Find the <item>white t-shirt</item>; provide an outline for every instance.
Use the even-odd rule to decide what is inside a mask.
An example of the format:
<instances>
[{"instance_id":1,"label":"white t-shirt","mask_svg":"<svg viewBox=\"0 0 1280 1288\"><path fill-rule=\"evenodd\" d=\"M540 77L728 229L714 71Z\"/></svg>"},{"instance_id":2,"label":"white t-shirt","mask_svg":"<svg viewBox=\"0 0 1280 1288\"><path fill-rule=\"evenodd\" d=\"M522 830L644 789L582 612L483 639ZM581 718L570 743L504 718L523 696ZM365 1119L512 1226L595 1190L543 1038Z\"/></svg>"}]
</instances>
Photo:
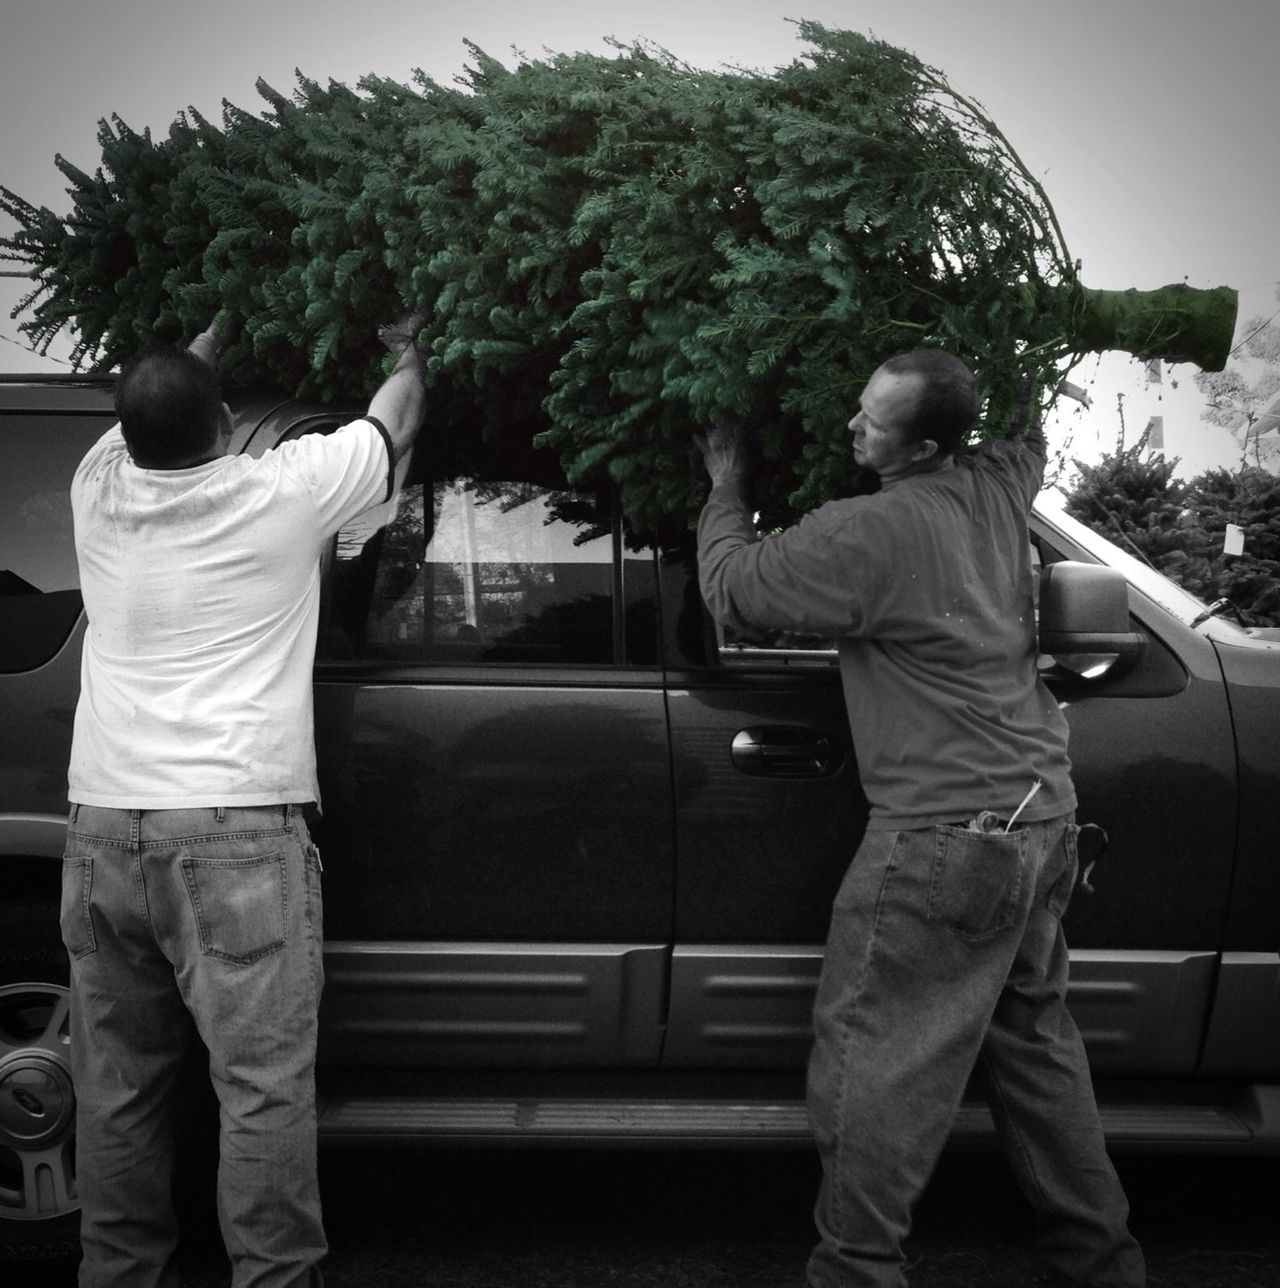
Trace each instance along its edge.
<instances>
[{"instance_id":1,"label":"white t-shirt","mask_svg":"<svg viewBox=\"0 0 1280 1288\"><path fill-rule=\"evenodd\" d=\"M311 686L320 589L319 560L326 542L352 517L390 497L391 449L382 427L364 418L327 435L312 434L284 444L259 459L232 455L184 470L147 470L132 463L117 425L92 447L75 473L71 493L81 584L88 620L69 774L69 800L86 805L140 809L257 805L317 801Z\"/></svg>"}]
</instances>

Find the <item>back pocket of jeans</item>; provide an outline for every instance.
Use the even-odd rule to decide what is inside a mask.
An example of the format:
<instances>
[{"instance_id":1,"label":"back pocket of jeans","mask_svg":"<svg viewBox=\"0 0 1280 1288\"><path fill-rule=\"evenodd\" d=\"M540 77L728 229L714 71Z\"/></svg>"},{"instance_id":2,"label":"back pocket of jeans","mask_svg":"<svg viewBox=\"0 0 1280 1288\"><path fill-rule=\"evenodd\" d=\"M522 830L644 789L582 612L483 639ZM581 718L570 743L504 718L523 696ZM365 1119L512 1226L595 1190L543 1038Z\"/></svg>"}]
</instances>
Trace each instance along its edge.
<instances>
[{"instance_id":1,"label":"back pocket of jeans","mask_svg":"<svg viewBox=\"0 0 1280 1288\"><path fill-rule=\"evenodd\" d=\"M930 883L928 914L930 921L945 925L962 938L976 941L999 934L1015 923L1021 898L1025 862L1026 832L984 833L945 826L935 827L935 850Z\"/></svg>"},{"instance_id":2,"label":"back pocket of jeans","mask_svg":"<svg viewBox=\"0 0 1280 1288\"><path fill-rule=\"evenodd\" d=\"M180 861L198 928L203 953L236 964L248 965L278 950L285 944L287 920L287 887L285 857L282 851L247 858L225 859L188 857Z\"/></svg>"},{"instance_id":3,"label":"back pocket of jeans","mask_svg":"<svg viewBox=\"0 0 1280 1288\"><path fill-rule=\"evenodd\" d=\"M80 856L65 856L63 866L60 912L60 926L63 943L71 957L79 959L95 951L96 943L90 909L93 869L93 858Z\"/></svg>"}]
</instances>

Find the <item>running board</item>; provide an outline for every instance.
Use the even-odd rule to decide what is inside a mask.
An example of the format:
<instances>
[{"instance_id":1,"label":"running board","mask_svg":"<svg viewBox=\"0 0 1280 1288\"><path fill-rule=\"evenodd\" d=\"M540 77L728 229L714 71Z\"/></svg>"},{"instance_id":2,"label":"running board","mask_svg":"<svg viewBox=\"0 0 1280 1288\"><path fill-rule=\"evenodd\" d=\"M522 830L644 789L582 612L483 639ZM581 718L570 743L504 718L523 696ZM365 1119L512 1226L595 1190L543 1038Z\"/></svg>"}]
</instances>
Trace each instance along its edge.
<instances>
[{"instance_id":1,"label":"running board","mask_svg":"<svg viewBox=\"0 0 1280 1288\"><path fill-rule=\"evenodd\" d=\"M798 1101L664 1101L644 1099L335 1097L321 1104L319 1130L324 1144L426 1143L501 1146L524 1144L547 1146L796 1147L811 1142L805 1105ZM1100 1110L1106 1135L1112 1147L1193 1152L1280 1153L1280 1087L1248 1088L1231 1107L1208 1104L1102 1105ZM984 1105L967 1102L959 1111L952 1142L971 1145L994 1142L992 1116Z\"/></svg>"}]
</instances>

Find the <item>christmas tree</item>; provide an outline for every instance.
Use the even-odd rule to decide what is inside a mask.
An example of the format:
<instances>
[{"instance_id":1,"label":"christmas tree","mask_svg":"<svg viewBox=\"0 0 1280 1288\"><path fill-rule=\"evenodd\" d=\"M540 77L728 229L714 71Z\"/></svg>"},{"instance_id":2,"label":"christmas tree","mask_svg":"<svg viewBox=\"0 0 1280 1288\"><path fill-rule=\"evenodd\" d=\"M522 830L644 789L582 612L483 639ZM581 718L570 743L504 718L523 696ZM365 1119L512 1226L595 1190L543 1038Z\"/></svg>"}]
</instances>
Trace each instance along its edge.
<instances>
[{"instance_id":1,"label":"christmas tree","mask_svg":"<svg viewBox=\"0 0 1280 1288\"><path fill-rule=\"evenodd\" d=\"M731 417L757 428L763 462L756 501L767 522L779 522L843 490L851 465L845 425L864 381L887 355L921 345L943 345L975 366L986 404L985 433L1005 432L1022 375L1049 392L1079 354L1104 347L1220 368L1231 340L1235 293L1173 286L1152 293L1091 291L1081 284L1046 196L985 112L912 55L879 41L804 21L805 56L771 75L737 69L698 71L648 46L615 47L611 55L557 55L508 69L475 48L464 84L445 88L419 73L410 87L370 75L355 88L301 79L291 98L258 84L270 108L258 115L227 105L221 127L189 111L158 141L115 120L101 126L102 166L91 176L61 159L73 210L62 217L1 189L0 205L21 225L0 252L28 266L35 283L21 327L39 347L67 326L78 334L77 358L105 370L156 340L187 338L221 307L235 308L245 329L226 362L241 380L262 379L325 401L362 401L382 373L375 327L404 306L421 311L435 397L498 447L521 453L533 442L558 455L569 478L611 477L633 519L684 518L697 502L686 462L696 428Z\"/></svg>"}]
</instances>

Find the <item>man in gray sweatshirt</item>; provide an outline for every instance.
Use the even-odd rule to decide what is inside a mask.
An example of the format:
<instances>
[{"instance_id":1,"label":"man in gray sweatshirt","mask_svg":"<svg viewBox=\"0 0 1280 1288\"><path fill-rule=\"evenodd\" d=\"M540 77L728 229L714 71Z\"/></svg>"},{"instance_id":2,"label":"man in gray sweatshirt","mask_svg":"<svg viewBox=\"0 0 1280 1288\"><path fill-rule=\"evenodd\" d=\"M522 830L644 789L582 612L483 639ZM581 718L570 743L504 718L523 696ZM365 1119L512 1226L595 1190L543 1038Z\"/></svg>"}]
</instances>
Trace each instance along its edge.
<instances>
[{"instance_id":1,"label":"man in gray sweatshirt","mask_svg":"<svg viewBox=\"0 0 1280 1288\"><path fill-rule=\"evenodd\" d=\"M964 362L940 350L919 350L892 358L871 374L850 427L855 462L879 476L879 491L828 503L777 535L758 541L746 500L747 458L741 432L718 427L698 441L713 485L697 532L702 597L716 620L737 629L784 628L835 637L860 776L871 809L867 830L835 902L816 1006L808 1101L825 1174L815 1213L821 1238L807 1266L811 1288L898 1288L905 1283L902 1244L975 1065L984 1066L1000 1138L1037 1216L1040 1249L1066 1283L1133 1288L1146 1283L1143 1255L1127 1229L1128 1205L1106 1151L1082 1042L1065 1004L1068 958L1060 921L1076 882L1076 834L1065 717L1039 677L1027 514L1043 480L1045 445L1037 427L1027 437L964 446L979 411L975 380Z\"/></svg>"}]
</instances>

